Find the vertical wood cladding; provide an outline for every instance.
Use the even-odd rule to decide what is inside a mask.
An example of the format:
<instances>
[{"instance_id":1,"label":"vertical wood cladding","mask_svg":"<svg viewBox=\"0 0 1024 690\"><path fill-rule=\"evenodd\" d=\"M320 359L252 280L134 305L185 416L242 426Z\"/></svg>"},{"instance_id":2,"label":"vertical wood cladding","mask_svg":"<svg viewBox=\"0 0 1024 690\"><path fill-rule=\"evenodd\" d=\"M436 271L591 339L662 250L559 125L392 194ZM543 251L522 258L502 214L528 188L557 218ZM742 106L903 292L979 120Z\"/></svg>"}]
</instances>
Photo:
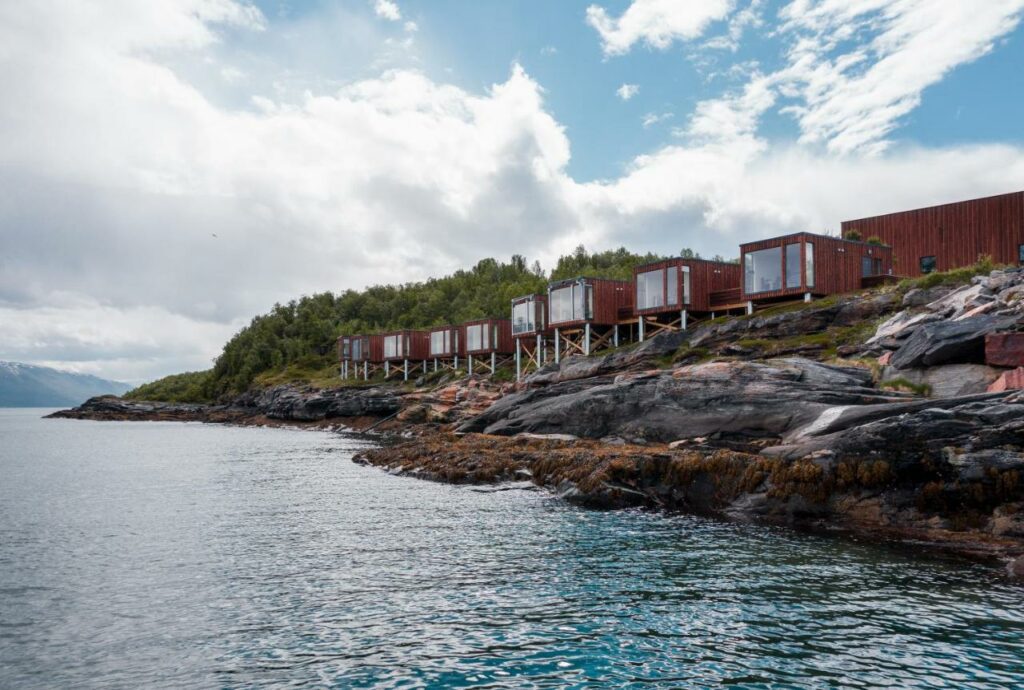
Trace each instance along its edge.
<instances>
[{"instance_id":1,"label":"vertical wood cladding","mask_svg":"<svg viewBox=\"0 0 1024 690\"><path fill-rule=\"evenodd\" d=\"M803 247L800 253L799 270L800 275L799 286L748 292L745 277L741 282L742 300L764 301L810 293L819 296L855 291L861 288L865 273L862 262L865 258L872 262L868 275L884 275L893 271L892 248L809 233L797 233L790 235L762 240L741 245L741 267L745 270L748 254L770 248L781 248L780 267L785 278L786 245L796 245ZM809 243L813 246L813 285L807 285L807 253L806 248Z\"/></svg>"},{"instance_id":2,"label":"vertical wood cladding","mask_svg":"<svg viewBox=\"0 0 1024 690\"><path fill-rule=\"evenodd\" d=\"M620 311L625 312L627 317L632 310L634 289L632 281L626 281L598 278L579 277L550 283L548 290L548 318L550 328L564 329L581 327L588 323L598 326L612 326L620 321ZM591 290L593 297L591 318L580 318L558 322L554 321L551 296L554 291L574 284L580 285Z\"/></svg>"},{"instance_id":3,"label":"vertical wood cladding","mask_svg":"<svg viewBox=\"0 0 1024 690\"><path fill-rule=\"evenodd\" d=\"M456 356L463 356L465 353L465 345L461 326L453 326L449 325L430 329L427 337L428 351L431 358L450 358ZM430 342L435 333L447 333L448 349L437 352L431 352Z\"/></svg>"},{"instance_id":4,"label":"vertical wood cladding","mask_svg":"<svg viewBox=\"0 0 1024 690\"><path fill-rule=\"evenodd\" d=\"M429 332L420 330L406 330L391 331L384 333L377 337L381 338L381 361L425 360L430 358L429 351ZM408 352L397 356L387 357L384 356L384 339L390 336L397 336L407 338L408 348Z\"/></svg>"},{"instance_id":5,"label":"vertical wood cladding","mask_svg":"<svg viewBox=\"0 0 1024 690\"><path fill-rule=\"evenodd\" d=\"M338 339L338 351L340 360L352 362L376 361L372 359L373 353L371 350L371 340L374 336L361 336L340 336Z\"/></svg>"},{"instance_id":6,"label":"vertical wood cladding","mask_svg":"<svg viewBox=\"0 0 1024 690\"><path fill-rule=\"evenodd\" d=\"M633 314L637 316L664 313L677 313L684 308L693 312L709 312L711 308L711 293L731 289L739 289L743 274L740 264L697 259L672 258L635 267L633 286ZM662 300L665 306L645 309L638 309L636 303L636 279L638 274L665 269L673 266L677 267L676 282L676 294L678 298L675 303L669 304L667 283L663 289ZM683 304L684 286L684 268L688 268L690 277L690 299L688 303Z\"/></svg>"},{"instance_id":7,"label":"vertical wood cladding","mask_svg":"<svg viewBox=\"0 0 1024 690\"><path fill-rule=\"evenodd\" d=\"M510 319L481 319L464 323L461 327L461 337L465 345L465 355L477 355L494 353L499 354L512 354L514 350L514 343L512 336ZM476 325L482 325L487 329L489 342L487 347L483 348L469 349L469 340L467 336L467 328Z\"/></svg>"},{"instance_id":8,"label":"vertical wood cladding","mask_svg":"<svg viewBox=\"0 0 1024 690\"><path fill-rule=\"evenodd\" d=\"M843 237L856 230L864 240L874 235L893 248L896 274L907 276L922 275L920 262L922 257L935 256L935 270L942 271L974 264L981 255L989 255L997 264L1021 264L1021 247L1024 243L1024 191L1008 194L842 222Z\"/></svg>"}]
</instances>

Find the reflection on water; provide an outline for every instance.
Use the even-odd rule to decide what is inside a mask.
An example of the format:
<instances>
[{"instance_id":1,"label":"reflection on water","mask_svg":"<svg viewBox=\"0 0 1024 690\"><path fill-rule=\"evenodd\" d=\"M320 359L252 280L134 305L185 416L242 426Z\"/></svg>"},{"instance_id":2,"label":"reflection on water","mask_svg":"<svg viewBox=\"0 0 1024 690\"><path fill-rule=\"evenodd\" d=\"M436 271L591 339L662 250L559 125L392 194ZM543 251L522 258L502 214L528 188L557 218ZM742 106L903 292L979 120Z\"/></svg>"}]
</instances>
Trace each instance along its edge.
<instances>
[{"instance_id":1,"label":"reflection on water","mask_svg":"<svg viewBox=\"0 0 1024 690\"><path fill-rule=\"evenodd\" d=\"M735 687L1022 687L1024 676L1024 589L981 566L908 557L892 549L694 518L578 510L540 493L514 491L494 493L398 478L350 463L357 442L322 433L157 423L101 423L38 419L38 411L0 411L0 687L310 685L349 687Z\"/></svg>"}]
</instances>

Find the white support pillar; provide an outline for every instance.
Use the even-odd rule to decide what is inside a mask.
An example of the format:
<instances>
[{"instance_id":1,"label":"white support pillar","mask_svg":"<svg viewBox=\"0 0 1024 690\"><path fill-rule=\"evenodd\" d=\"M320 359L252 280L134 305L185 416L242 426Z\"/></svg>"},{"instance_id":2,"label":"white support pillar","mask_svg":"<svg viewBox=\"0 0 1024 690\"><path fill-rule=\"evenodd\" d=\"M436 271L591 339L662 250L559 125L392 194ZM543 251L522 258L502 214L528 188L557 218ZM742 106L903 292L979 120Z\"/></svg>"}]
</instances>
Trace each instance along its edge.
<instances>
[{"instance_id":1,"label":"white support pillar","mask_svg":"<svg viewBox=\"0 0 1024 690\"><path fill-rule=\"evenodd\" d=\"M435 373L436 372L438 371L438 359L436 358L434 358L434 365L433 369Z\"/></svg>"},{"instance_id":2,"label":"white support pillar","mask_svg":"<svg viewBox=\"0 0 1024 690\"><path fill-rule=\"evenodd\" d=\"M560 361L560 333L557 327L554 332L554 352L555 362L557 365Z\"/></svg>"},{"instance_id":3,"label":"white support pillar","mask_svg":"<svg viewBox=\"0 0 1024 690\"><path fill-rule=\"evenodd\" d=\"M384 364L385 368L385 378L389 377L390 373L390 362L386 360Z\"/></svg>"},{"instance_id":4,"label":"white support pillar","mask_svg":"<svg viewBox=\"0 0 1024 690\"><path fill-rule=\"evenodd\" d=\"M520 340L516 338L516 350L515 354L516 372L516 380L517 382L521 380L521 353Z\"/></svg>"},{"instance_id":5,"label":"white support pillar","mask_svg":"<svg viewBox=\"0 0 1024 690\"><path fill-rule=\"evenodd\" d=\"M364 381L368 381L368 361L364 361L363 371L364 375Z\"/></svg>"},{"instance_id":6,"label":"white support pillar","mask_svg":"<svg viewBox=\"0 0 1024 690\"><path fill-rule=\"evenodd\" d=\"M538 367L545 365L545 350L544 341L542 336L539 333L536 337L536 344L535 357Z\"/></svg>"},{"instance_id":7,"label":"white support pillar","mask_svg":"<svg viewBox=\"0 0 1024 690\"><path fill-rule=\"evenodd\" d=\"M457 354L454 357L454 369L457 370L459 365L459 358Z\"/></svg>"},{"instance_id":8,"label":"white support pillar","mask_svg":"<svg viewBox=\"0 0 1024 690\"><path fill-rule=\"evenodd\" d=\"M589 322L585 324L584 335L584 354L588 356L590 355L590 349L591 327Z\"/></svg>"},{"instance_id":9,"label":"white support pillar","mask_svg":"<svg viewBox=\"0 0 1024 690\"><path fill-rule=\"evenodd\" d=\"M618 347L620 342L619 333L619 326L617 323L614 327L613 336L613 342L615 347Z\"/></svg>"},{"instance_id":10,"label":"white support pillar","mask_svg":"<svg viewBox=\"0 0 1024 690\"><path fill-rule=\"evenodd\" d=\"M747 305L746 314L750 315L754 313L754 305L752 301L753 300L748 300Z\"/></svg>"},{"instance_id":11,"label":"white support pillar","mask_svg":"<svg viewBox=\"0 0 1024 690\"><path fill-rule=\"evenodd\" d=\"M473 374L473 357L472 355L468 355L468 374L471 375Z\"/></svg>"},{"instance_id":12,"label":"white support pillar","mask_svg":"<svg viewBox=\"0 0 1024 690\"><path fill-rule=\"evenodd\" d=\"M638 320L638 332L639 342L644 342L645 328L644 317L641 315Z\"/></svg>"},{"instance_id":13,"label":"white support pillar","mask_svg":"<svg viewBox=\"0 0 1024 690\"><path fill-rule=\"evenodd\" d=\"M408 381L409 368L408 364L409 364L408 358L403 361L403 380Z\"/></svg>"},{"instance_id":14,"label":"white support pillar","mask_svg":"<svg viewBox=\"0 0 1024 690\"><path fill-rule=\"evenodd\" d=\"M809 304L812 300L812 296L810 292L808 292L804 294L804 302Z\"/></svg>"},{"instance_id":15,"label":"white support pillar","mask_svg":"<svg viewBox=\"0 0 1024 690\"><path fill-rule=\"evenodd\" d=\"M687 330L688 323L688 315L687 310L683 309L681 312L681 330Z\"/></svg>"},{"instance_id":16,"label":"white support pillar","mask_svg":"<svg viewBox=\"0 0 1024 690\"><path fill-rule=\"evenodd\" d=\"M491 356L491 371L492 375L493 375L496 369L496 353L492 351Z\"/></svg>"}]
</instances>

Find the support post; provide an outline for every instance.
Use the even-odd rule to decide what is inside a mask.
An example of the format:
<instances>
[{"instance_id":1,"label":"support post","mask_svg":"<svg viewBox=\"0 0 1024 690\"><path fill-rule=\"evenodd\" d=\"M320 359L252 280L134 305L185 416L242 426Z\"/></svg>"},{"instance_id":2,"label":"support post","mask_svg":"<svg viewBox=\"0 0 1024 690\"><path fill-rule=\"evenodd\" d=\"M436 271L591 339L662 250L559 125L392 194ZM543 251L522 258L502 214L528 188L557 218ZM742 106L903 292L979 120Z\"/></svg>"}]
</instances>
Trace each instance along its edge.
<instances>
[{"instance_id":1,"label":"support post","mask_svg":"<svg viewBox=\"0 0 1024 690\"><path fill-rule=\"evenodd\" d=\"M459 359L457 353L454 357L454 369L457 370L459 365Z\"/></svg>"},{"instance_id":2,"label":"support post","mask_svg":"<svg viewBox=\"0 0 1024 690\"><path fill-rule=\"evenodd\" d=\"M746 313L749 315L753 314L754 310L754 306L752 300L748 300L747 305Z\"/></svg>"},{"instance_id":3,"label":"support post","mask_svg":"<svg viewBox=\"0 0 1024 690\"><path fill-rule=\"evenodd\" d=\"M468 374L471 375L473 374L473 357L472 355L468 355Z\"/></svg>"},{"instance_id":4,"label":"support post","mask_svg":"<svg viewBox=\"0 0 1024 690\"><path fill-rule=\"evenodd\" d=\"M368 361L364 361L363 365L364 381L368 381Z\"/></svg>"},{"instance_id":5,"label":"support post","mask_svg":"<svg viewBox=\"0 0 1024 690\"><path fill-rule=\"evenodd\" d=\"M438 371L438 359L436 358L434 358L434 367L433 369L435 373Z\"/></svg>"},{"instance_id":6,"label":"support post","mask_svg":"<svg viewBox=\"0 0 1024 690\"><path fill-rule=\"evenodd\" d=\"M585 324L584 343L584 354L589 357L590 354L590 348L591 326L589 322Z\"/></svg>"},{"instance_id":7,"label":"support post","mask_svg":"<svg viewBox=\"0 0 1024 690\"><path fill-rule=\"evenodd\" d=\"M491 371L492 377L495 372L496 366L496 353L492 351L491 356Z\"/></svg>"},{"instance_id":8,"label":"support post","mask_svg":"<svg viewBox=\"0 0 1024 690\"><path fill-rule=\"evenodd\" d=\"M681 312L681 330L687 330L687 325L688 315L687 310L683 309Z\"/></svg>"},{"instance_id":9,"label":"support post","mask_svg":"<svg viewBox=\"0 0 1024 690\"><path fill-rule=\"evenodd\" d=\"M557 327L554 332L554 348L555 362L557 365L560 361L560 333Z\"/></svg>"},{"instance_id":10,"label":"support post","mask_svg":"<svg viewBox=\"0 0 1024 690\"><path fill-rule=\"evenodd\" d=\"M404 359L406 360L403 360L403 379L404 381L408 381L408 359Z\"/></svg>"},{"instance_id":11,"label":"support post","mask_svg":"<svg viewBox=\"0 0 1024 690\"><path fill-rule=\"evenodd\" d=\"M517 382L521 380L521 355L520 340L516 338L516 351L515 355L516 369L516 380Z\"/></svg>"},{"instance_id":12,"label":"support post","mask_svg":"<svg viewBox=\"0 0 1024 690\"><path fill-rule=\"evenodd\" d=\"M389 361L385 361L384 365L385 369L385 378L389 377L390 373L390 363Z\"/></svg>"},{"instance_id":13,"label":"support post","mask_svg":"<svg viewBox=\"0 0 1024 690\"><path fill-rule=\"evenodd\" d=\"M645 330L644 317L641 315L638 320L638 334L639 342L644 342Z\"/></svg>"},{"instance_id":14,"label":"support post","mask_svg":"<svg viewBox=\"0 0 1024 690\"><path fill-rule=\"evenodd\" d=\"M614 327L613 336L613 342L616 349L619 345L619 326L617 323Z\"/></svg>"},{"instance_id":15,"label":"support post","mask_svg":"<svg viewBox=\"0 0 1024 690\"><path fill-rule=\"evenodd\" d=\"M812 300L812 296L810 292L808 292L804 294L804 302L809 304Z\"/></svg>"}]
</instances>

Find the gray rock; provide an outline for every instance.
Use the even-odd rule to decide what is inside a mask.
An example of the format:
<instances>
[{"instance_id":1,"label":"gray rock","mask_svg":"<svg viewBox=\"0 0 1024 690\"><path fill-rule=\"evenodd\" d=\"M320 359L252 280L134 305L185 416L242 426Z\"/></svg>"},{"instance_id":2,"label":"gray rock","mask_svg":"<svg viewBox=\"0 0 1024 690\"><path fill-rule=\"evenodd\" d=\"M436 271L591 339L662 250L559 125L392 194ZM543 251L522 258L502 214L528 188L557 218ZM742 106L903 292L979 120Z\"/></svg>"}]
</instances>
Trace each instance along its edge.
<instances>
[{"instance_id":1,"label":"gray rock","mask_svg":"<svg viewBox=\"0 0 1024 690\"><path fill-rule=\"evenodd\" d=\"M989 385L1001 375L1001 371L983 364L948 364L922 369L910 369L898 370L891 366L883 368L880 379L882 383L898 379L902 379L914 384L930 387L929 398L952 398L982 393L986 392Z\"/></svg>"},{"instance_id":2,"label":"gray rock","mask_svg":"<svg viewBox=\"0 0 1024 690\"><path fill-rule=\"evenodd\" d=\"M584 438L600 438L613 435L631 439L667 442L682 438L705 437L779 436L818 417L823 410L838 405L856 406L909 400L909 395L873 390L869 371L857 368L832 366L795 358L762 362L719 362L682 367L671 372L616 381L603 377L581 381L568 381L510 395L498 400L486 412L460 426L459 431L509 435L520 433L567 433Z\"/></svg>"},{"instance_id":3,"label":"gray rock","mask_svg":"<svg viewBox=\"0 0 1024 690\"><path fill-rule=\"evenodd\" d=\"M948 295L954 288L951 286L937 286L929 289L915 288L908 291L905 295L902 301L902 306L906 308L912 308L921 307L932 303Z\"/></svg>"},{"instance_id":4,"label":"gray rock","mask_svg":"<svg viewBox=\"0 0 1024 690\"><path fill-rule=\"evenodd\" d=\"M1007 316L983 315L954 322L944 321L924 324L913 333L895 353L889 363L897 369L929 366L949 362L984 362L984 336L989 333L1007 329L1015 325L1017 319Z\"/></svg>"}]
</instances>

